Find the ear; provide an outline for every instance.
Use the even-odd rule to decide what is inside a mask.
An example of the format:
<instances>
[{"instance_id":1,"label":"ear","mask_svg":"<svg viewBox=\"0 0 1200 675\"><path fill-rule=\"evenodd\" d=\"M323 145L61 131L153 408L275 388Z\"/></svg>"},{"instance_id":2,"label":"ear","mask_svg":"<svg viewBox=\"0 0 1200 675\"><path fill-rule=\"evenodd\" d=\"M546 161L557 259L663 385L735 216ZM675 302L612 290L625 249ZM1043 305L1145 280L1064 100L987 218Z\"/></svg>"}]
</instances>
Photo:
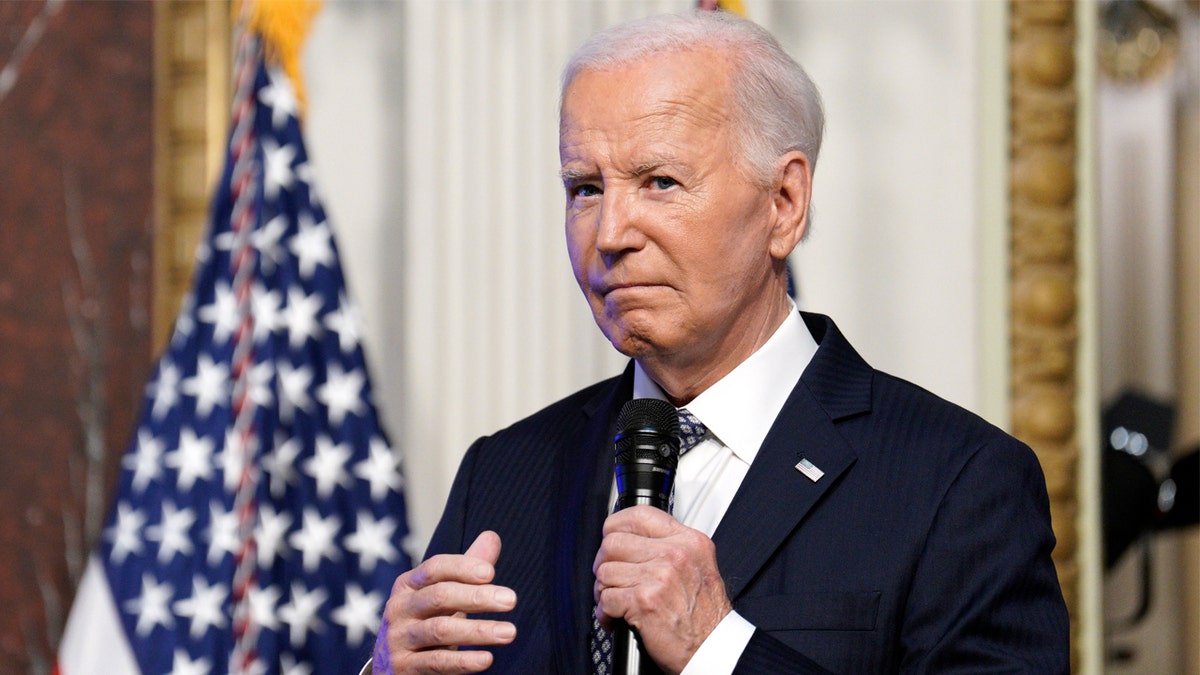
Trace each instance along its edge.
<instances>
[{"instance_id":1,"label":"ear","mask_svg":"<svg viewBox=\"0 0 1200 675\"><path fill-rule=\"evenodd\" d=\"M772 231L769 251L771 256L777 260L784 260L803 238L808 226L809 207L812 191L812 168L806 155L799 151L791 151L783 156L779 161L774 188L773 199L775 210L775 221Z\"/></svg>"}]
</instances>

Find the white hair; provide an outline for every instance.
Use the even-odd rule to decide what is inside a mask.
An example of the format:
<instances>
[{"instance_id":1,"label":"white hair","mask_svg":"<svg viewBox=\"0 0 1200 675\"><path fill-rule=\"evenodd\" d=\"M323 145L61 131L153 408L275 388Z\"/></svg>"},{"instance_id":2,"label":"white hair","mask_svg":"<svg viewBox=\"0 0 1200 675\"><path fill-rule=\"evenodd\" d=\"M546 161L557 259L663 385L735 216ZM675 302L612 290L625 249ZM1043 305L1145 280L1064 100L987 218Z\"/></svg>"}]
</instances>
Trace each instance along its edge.
<instances>
[{"instance_id":1,"label":"white hair","mask_svg":"<svg viewBox=\"0 0 1200 675\"><path fill-rule=\"evenodd\" d=\"M787 152L798 150L806 155L811 167L815 168L823 134L824 118L819 92L803 68L785 52L776 39L765 29L750 21L724 11L699 11L683 15L658 15L615 25L596 34L577 50L564 68L561 90L563 97L576 76L586 70L609 70L623 67L651 54L717 48L727 55L732 65L733 117L742 157L752 179L767 184L771 181L777 160Z\"/></svg>"}]
</instances>

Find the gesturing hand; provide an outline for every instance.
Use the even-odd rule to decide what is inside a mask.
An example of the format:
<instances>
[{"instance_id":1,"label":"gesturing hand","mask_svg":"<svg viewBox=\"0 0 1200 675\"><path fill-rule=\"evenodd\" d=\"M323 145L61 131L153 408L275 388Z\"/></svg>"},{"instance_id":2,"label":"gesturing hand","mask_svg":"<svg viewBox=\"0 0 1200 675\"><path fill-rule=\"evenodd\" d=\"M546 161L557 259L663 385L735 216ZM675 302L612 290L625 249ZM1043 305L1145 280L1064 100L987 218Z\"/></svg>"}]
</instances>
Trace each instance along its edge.
<instances>
[{"instance_id":1,"label":"gesturing hand","mask_svg":"<svg viewBox=\"0 0 1200 675\"><path fill-rule=\"evenodd\" d=\"M639 632L644 645L657 664L667 672L680 672L701 644L732 608L717 567L715 548L711 540L701 532L685 526L663 511L647 506L636 506L613 513L604 523L604 537L593 567L596 577L594 590L599 620L607 628L613 618L623 618Z\"/></svg>"},{"instance_id":2,"label":"gesturing hand","mask_svg":"<svg viewBox=\"0 0 1200 675\"><path fill-rule=\"evenodd\" d=\"M458 646L489 646L509 644L516 636L516 627L510 622L466 618L466 613L509 611L515 607L517 599L512 589L491 584L501 547L500 537L494 532L482 532L463 555L435 555L396 579L384 613L384 621L373 658L373 674L446 673L471 673L483 671L492 664L492 654L484 650L457 651Z\"/></svg>"}]
</instances>

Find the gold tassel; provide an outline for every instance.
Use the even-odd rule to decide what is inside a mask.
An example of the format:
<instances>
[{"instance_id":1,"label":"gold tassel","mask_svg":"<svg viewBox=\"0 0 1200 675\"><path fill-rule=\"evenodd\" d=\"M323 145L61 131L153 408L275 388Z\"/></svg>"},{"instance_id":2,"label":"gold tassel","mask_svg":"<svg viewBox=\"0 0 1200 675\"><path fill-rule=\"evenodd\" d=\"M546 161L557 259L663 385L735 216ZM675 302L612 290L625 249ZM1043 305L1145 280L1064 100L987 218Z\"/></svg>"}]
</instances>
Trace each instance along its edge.
<instances>
[{"instance_id":1,"label":"gold tassel","mask_svg":"<svg viewBox=\"0 0 1200 675\"><path fill-rule=\"evenodd\" d=\"M290 79L302 112L305 106L305 97L303 81L300 70L300 52L311 26L313 19L321 7L321 0L245 0L250 3L248 10L247 28L260 36L266 58L283 69Z\"/></svg>"},{"instance_id":2,"label":"gold tassel","mask_svg":"<svg viewBox=\"0 0 1200 675\"><path fill-rule=\"evenodd\" d=\"M747 16L742 0L698 0L696 7L701 10L708 11L714 11L719 10L724 11L744 17Z\"/></svg>"},{"instance_id":3,"label":"gold tassel","mask_svg":"<svg viewBox=\"0 0 1200 675\"><path fill-rule=\"evenodd\" d=\"M747 16L742 0L718 0L718 8L743 17Z\"/></svg>"}]
</instances>

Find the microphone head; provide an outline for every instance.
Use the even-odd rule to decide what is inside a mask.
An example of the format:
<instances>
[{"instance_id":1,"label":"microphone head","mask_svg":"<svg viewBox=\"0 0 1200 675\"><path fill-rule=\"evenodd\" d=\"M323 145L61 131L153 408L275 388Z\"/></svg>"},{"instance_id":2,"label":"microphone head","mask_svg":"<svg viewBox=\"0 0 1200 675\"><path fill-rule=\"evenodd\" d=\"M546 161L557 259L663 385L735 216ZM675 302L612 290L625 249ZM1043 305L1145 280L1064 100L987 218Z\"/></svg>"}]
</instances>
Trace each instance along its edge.
<instances>
[{"instance_id":1,"label":"microphone head","mask_svg":"<svg viewBox=\"0 0 1200 675\"><path fill-rule=\"evenodd\" d=\"M660 399L644 398L631 400L624 405L618 417L618 431L614 439L615 469L618 492L618 509L638 504L645 504L669 511L669 500L679 453L679 424L676 409L669 403Z\"/></svg>"},{"instance_id":2,"label":"microphone head","mask_svg":"<svg viewBox=\"0 0 1200 675\"><path fill-rule=\"evenodd\" d=\"M679 431L678 414L674 406L664 400L653 398L639 398L628 401L621 410L617 422L617 432L615 439L617 463L640 460L664 464L673 469L678 463Z\"/></svg>"}]
</instances>

